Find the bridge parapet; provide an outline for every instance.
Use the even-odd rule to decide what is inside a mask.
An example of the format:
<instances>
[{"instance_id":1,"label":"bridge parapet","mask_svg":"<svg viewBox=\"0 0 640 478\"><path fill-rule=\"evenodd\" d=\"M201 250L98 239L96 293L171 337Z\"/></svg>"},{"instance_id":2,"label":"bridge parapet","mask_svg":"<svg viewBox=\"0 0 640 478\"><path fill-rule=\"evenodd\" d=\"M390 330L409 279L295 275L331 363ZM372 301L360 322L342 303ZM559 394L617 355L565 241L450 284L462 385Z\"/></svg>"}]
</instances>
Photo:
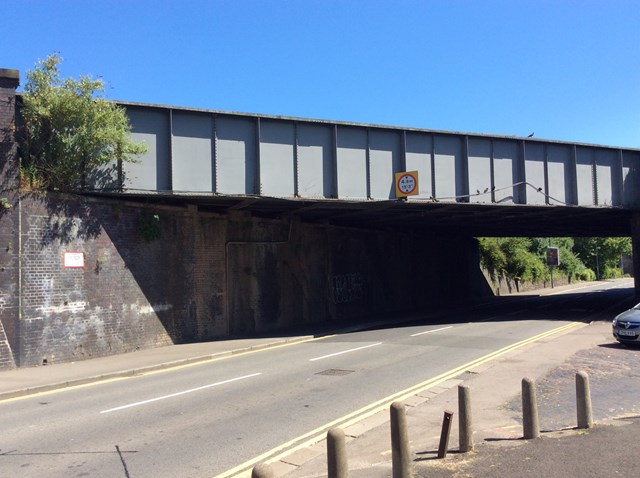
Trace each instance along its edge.
<instances>
[{"instance_id":1,"label":"bridge parapet","mask_svg":"<svg viewBox=\"0 0 640 478\"><path fill-rule=\"evenodd\" d=\"M566 205L640 208L640 150L516 137L495 136L257 115L124 103L133 126L134 139L143 141L150 147L139 163L122 165L125 179L124 192L146 192L241 196L247 195L268 197L362 201L396 199L394 173L404 171L419 171L419 192L408 200L468 203L537 205Z\"/></svg>"}]
</instances>

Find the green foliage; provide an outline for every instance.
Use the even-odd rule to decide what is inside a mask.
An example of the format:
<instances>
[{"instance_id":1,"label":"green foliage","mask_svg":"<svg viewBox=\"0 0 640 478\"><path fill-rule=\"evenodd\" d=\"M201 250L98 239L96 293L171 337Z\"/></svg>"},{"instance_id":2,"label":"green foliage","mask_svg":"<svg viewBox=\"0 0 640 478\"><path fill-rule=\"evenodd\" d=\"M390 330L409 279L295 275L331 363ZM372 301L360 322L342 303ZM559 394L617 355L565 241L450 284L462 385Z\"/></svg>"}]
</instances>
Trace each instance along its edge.
<instances>
[{"instance_id":1,"label":"green foliage","mask_svg":"<svg viewBox=\"0 0 640 478\"><path fill-rule=\"evenodd\" d=\"M587 269L585 265L575 253L565 245L565 246L560 246L560 270L565 272L568 278L569 282L580 277L581 273Z\"/></svg>"},{"instance_id":2,"label":"green foliage","mask_svg":"<svg viewBox=\"0 0 640 478\"><path fill-rule=\"evenodd\" d=\"M0 198L0 208L5 209L10 209L13 207L8 198L4 197Z\"/></svg>"},{"instance_id":3,"label":"green foliage","mask_svg":"<svg viewBox=\"0 0 640 478\"><path fill-rule=\"evenodd\" d=\"M505 279L510 282L515 280L535 282L548 279L550 274L546 261L546 250L550 243L548 238L478 238L481 264L489 273L492 280L496 281ZM557 272L567 277L570 282L574 280L592 281L597 279L595 270L599 270L600 279L616 278L621 277L620 260L622 255L631 255L632 246L630 238L579 238L559 237L550 239L552 245L559 248L560 262Z\"/></svg>"},{"instance_id":4,"label":"green foliage","mask_svg":"<svg viewBox=\"0 0 640 478\"><path fill-rule=\"evenodd\" d=\"M622 276L622 272L620 268L619 267L615 267L605 266L604 270L602 272L601 270L602 278L605 279L612 279L621 278Z\"/></svg>"},{"instance_id":5,"label":"green foliage","mask_svg":"<svg viewBox=\"0 0 640 478\"><path fill-rule=\"evenodd\" d=\"M527 238L509 237L511 238L479 238L480 258L482 266L488 271L493 280L525 281L534 282L544 279L546 273L544 264L539 256L535 251L537 244Z\"/></svg>"},{"instance_id":6,"label":"green foliage","mask_svg":"<svg viewBox=\"0 0 640 478\"><path fill-rule=\"evenodd\" d=\"M594 271L590 269L585 268L579 275L579 280L582 281L595 281L596 279L596 275Z\"/></svg>"},{"instance_id":7,"label":"green foliage","mask_svg":"<svg viewBox=\"0 0 640 478\"><path fill-rule=\"evenodd\" d=\"M61 79L58 67L63 58L54 53L43 61L39 61L34 70L27 72L27 80L24 91L21 113L23 123L19 136L22 174L31 184L50 190L74 191L83 187L83 179L86 175L97 174L101 168L115 161L135 161L135 155L146 152L146 146L130 139L131 128L123 108L99 96L104 90L104 82L84 75L78 79Z\"/></svg>"},{"instance_id":8,"label":"green foliage","mask_svg":"<svg viewBox=\"0 0 640 478\"><path fill-rule=\"evenodd\" d=\"M147 242L151 242L158 239L162 238L162 230L160 220L160 216L156 214L153 215L149 214L145 214L140 217L138 226L138 230L141 235Z\"/></svg>"},{"instance_id":9,"label":"green foliage","mask_svg":"<svg viewBox=\"0 0 640 478\"><path fill-rule=\"evenodd\" d=\"M583 262L591 269L600 273L600 278L605 279L619 277L622 272L619 270L621 255L631 255L632 251L631 239L628 237L601 238L603 237L592 237L590 238L576 238L574 250Z\"/></svg>"},{"instance_id":10,"label":"green foliage","mask_svg":"<svg viewBox=\"0 0 640 478\"><path fill-rule=\"evenodd\" d=\"M507 259L504 253L500 247L497 238L482 237L478 239L480 254L480 260L481 264L489 273L493 281L501 279L506 268Z\"/></svg>"}]
</instances>

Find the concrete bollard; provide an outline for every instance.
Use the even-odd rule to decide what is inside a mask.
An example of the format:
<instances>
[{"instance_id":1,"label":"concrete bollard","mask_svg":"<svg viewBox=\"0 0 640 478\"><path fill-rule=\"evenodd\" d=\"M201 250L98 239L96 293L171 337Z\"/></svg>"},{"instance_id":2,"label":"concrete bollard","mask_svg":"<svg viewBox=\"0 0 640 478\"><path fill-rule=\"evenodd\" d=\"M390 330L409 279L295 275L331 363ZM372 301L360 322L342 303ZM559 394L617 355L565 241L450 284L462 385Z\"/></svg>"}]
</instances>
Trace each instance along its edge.
<instances>
[{"instance_id":1,"label":"concrete bollard","mask_svg":"<svg viewBox=\"0 0 640 478\"><path fill-rule=\"evenodd\" d=\"M577 424L579 429L592 428L593 424L592 407L590 389L588 375L585 371L581 371L576 374L576 393L577 415Z\"/></svg>"},{"instance_id":2,"label":"concrete bollard","mask_svg":"<svg viewBox=\"0 0 640 478\"><path fill-rule=\"evenodd\" d=\"M410 478L411 475L410 452L404 403L400 402L395 402L391 404L390 411L391 438L392 456L392 478Z\"/></svg>"},{"instance_id":3,"label":"concrete bollard","mask_svg":"<svg viewBox=\"0 0 640 478\"><path fill-rule=\"evenodd\" d=\"M269 464L262 463L255 466L252 471L251 478L274 478L274 474Z\"/></svg>"},{"instance_id":4,"label":"concrete bollard","mask_svg":"<svg viewBox=\"0 0 640 478\"><path fill-rule=\"evenodd\" d=\"M474 448L473 434L470 392L469 387L465 385L459 385L458 390L458 401L459 423L459 451L465 453L473 450Z\"/></svg>"},{"instance_id":5,"label":"concrete bollard","mask_svg":"<svg viewBox=\"0 0 640 478\"><path fill-rule=\"evenodd\" d=\"M343 430L339 428L331 428L327 434L327 460L328 478L348 478L348 468L345 437Z\"/></svg>"},{"instance_id":6,"label":"concrete bollard","mask_svg":"<svg viewBox=\"0 0 640 478\"><path fill-rule=\"evenodd\" d=\"M537 403L535 389L535 382L529 378L523 378L522 383L522 396L523 428L524 438L527 439L538 438L540 435Z\"/></svg>"}]
</instances>

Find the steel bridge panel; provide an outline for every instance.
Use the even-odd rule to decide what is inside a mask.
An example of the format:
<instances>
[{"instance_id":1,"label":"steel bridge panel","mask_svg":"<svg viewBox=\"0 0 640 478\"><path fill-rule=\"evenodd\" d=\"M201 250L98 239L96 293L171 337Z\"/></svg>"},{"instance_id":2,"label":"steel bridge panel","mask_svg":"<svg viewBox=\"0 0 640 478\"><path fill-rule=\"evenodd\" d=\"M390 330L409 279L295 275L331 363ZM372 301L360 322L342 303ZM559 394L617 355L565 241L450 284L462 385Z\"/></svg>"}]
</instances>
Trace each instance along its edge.
<instances>
[{"instance_id":1,"label":"steel bridge panel","mask_svg":"<svg viewBox=\"0 0 640 478\"><path fill-rule=\"evenodd\" d=\"M437 200L450 201L463 200L466 193L463 184L465 174L463 170L462 153L462 140L460 137L439 135L434 137L434 159L435 181L436 186L435 191Z\"/></svg>"},{"instance_id":2,"label":"steel bridge panel","mask_svg":"<svg viewBox=\"0 0 640 478\"><path fill-rule=\"evenodd\" d=\"M145 143L148 149L145 154L140 155L136 163L124 163L122 167L126 188L148 191L171 191L170 136L170 111L157 109L142 109L134 108L127 111L132 128L132 140Z\"/></svg>"},{"instance_id":3,"label":"steel bridge panel","mask_svg":"<svg viewBox=\"0 0 640 478\"><path fill-rule=\"evenodd\" d=\"M603 206L618 206L622 204L621 194L622 190L620 169L616 153L608 150L595 150L597 197L597 204Z\"/></svg>"},{"instance_id":4,"label":"steel bridge panel","mask_svg":"<svg viewBox=\"0 0 640 478\"><path fill-rule=\"evenodd\" d=\"M491 140L483 138L469 138L468 143L468 167L470 202L475 203L490 203L492 198L492 145Z\"/></svg>"},{"instance_id":5,"label":"steel bridge panel","mask_svg":"<svg viewBox=\"0 0 640 478\"><path fill-rule=\"evenodd\" d=\"M594 180L595 158L593 149L577 148L576 155L576 173L577 181L576 185L577 193L577 204L584 206L591 206L596 204L594 196Z\"/></svg>"},{"instance_id":6,"label":"steel bridge panel","mask_svg":"<svg viewBox=\"0 0 640 478\"><path fill-rule=\"evenodd\" d=\"M300 124L297 128L298 193L301 197L312 198L328 198L335 197L335 183L333 177L333 142L332 135L333 129L329 127L306 124Z\"/></svg>"},{"instance_id":7,"label":"steel bridge panel","mask_svg":"<svg viewBox=\"0 0 640 478\"><path fill-rule=\"evenodd\" d=\"M517 164L519 151L518 144L512 141L494 141L493 149L494 153L494 183L495 187L494 198L496 203L519 203L515 184L518 183L518 175Z\"/></svg>"},{"instance_id":8,"label":"steel bridge panel","mask_svg":"<svg viewBox=\"0 0 640 478\"><path fill-rule=\"evenodd\" d=\"M525 170L525 180L529 185L527 189L527 204L538 205L542 205L546 204L546 199L547 189L545 177L545 145L537 143L526 143Z\"/></svg>"},{"instance_id":9,"label":"steel bridge panel","mask_svg":"<svg viewBox=\"0 0 640 478\"><path fill-rule=\"evenodd\" d=\"M210 192L214 190L214 185L212 157L214 140L213 129L213 119L211 115L175 111L172 115L172 143L174 160L172 166L172 185L174 191L203 192Z\"/></svg>"},{"instance_id":10,"label":"steel bridge panel","mask_svg":"<svg viewBox=\"0 0 640 478\"><path fill-rule=\"evenodd\" d=\"M548 175L550 204L562 205L567 204L572 204L572 197L570 193L570 158L571 152L569 147L557 145L548 145Z\"/></svg>"},{"instance_id":11,"label":"steel bridge panel","mask_svg":"<svg viewBox=\"0 0 640 478\"><path fill-rule=\"evenodd\" d=\"M338 196L341 199L368 199L367 148L367 131L363 129L359 129L347 127L339 127L337 135L337 174Z\"/></svg>"},{"instance_id":12,"label":"steel bridge panel","mask_svg":"<svg viewBox=\"0 0 640 478\"><path fill-rule=\"evenodd\" d=\"M432 160L431 160L433 145L432 135L428 134L412 133L406 133L406 171L418 171L419 187L419 195L409 197L409 200L420 199L427 199L432 197Z\"/></svg>"},{"instance_id":13,"label":"steel bridge panel","mask_svg":"<svg viewBox=\"0 0 640 478\"><path fill-rule=\"evenodd\" d=\"M120 190L120 185L118 169L118 161L114 160L106 164L95 168L87 173L85 180L85 185L87 189L101 191L116 191Z\"/></svg>"},{"instance_id":14,"label":"steel bridge panel","mask_svg":"<svg viewBox=\"0 0 640 478\"><path fill-rule=\"evenodd\" d=\"M369 134L369 158L370 180L370 197L374 199L392 199L396 197L395 194L394 173L402 171L400 156L400 139L398 133L394 132L372 130Z\"/></svg>"},{"instance_id":15,"label":"steel bridge panel","mask_svg":"<svg viewBox=\"0 0 640 478\"><path fill-rule=\"evenodd\" d=\"M135 163L109 164L85 178L89 189L131 191L209 193L228 195L260 195L293 198L338 198L348 200L387 200L395 197L394 173L402 170L419 172L419 195L408 199L418 201L433 198L441 201L541 205L620 206L627 208L640 208L640 150L530 139L397 128L167 107L155 105L127 104L126 108L132 127L132 140L145 142L149 150Z\"/></svg>"},{"instance_id":16,"label":"steel bridge panel","mask_svg":"<svg viewBox=\"0 0 640 478\"><path fill-rule=\"evenodd\" d=\"M294 156L295 142L295 128L294 123L260 120L260 191L262 195L278 197L291 197L295 195L295 160Z\"/></svg>"},{"instance_id":17,"label":"steel bridge panel","mask_svg":"<svg viewBox=\"0 0 640 478\"><path fill-rule=\"evenodd\" d=\"M217 188L215 192L223 194L257 194L256 181L258 164L257 155L256 121L248 119L221 116L216 118L216 156Z\"/></svg>"},{"instance_id":18,"label":"steel bridge panel","mask_svg":"<svg viewBox=\"0 0 640 478\"><path fill-rule=\"evenodd\" d=\"M622 152L622 171L623 193L623 206L631 208L640 206L638 181L640 181L640 154L627 151Z\"/></svg>"}]
</instances>

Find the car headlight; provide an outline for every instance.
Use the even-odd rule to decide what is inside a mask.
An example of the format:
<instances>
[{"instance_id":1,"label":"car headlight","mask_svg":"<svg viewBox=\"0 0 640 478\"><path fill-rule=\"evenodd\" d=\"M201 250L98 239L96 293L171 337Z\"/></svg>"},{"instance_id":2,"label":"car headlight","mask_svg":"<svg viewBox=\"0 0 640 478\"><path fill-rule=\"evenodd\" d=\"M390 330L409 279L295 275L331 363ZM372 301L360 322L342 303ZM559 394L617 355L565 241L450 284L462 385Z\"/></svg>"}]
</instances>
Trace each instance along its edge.
<instances>
[{"instance_id":1,"label":"car headlight","mask_svg":"<svg viewBox=\"0 0 640 478\"><path fill-rule=\"evenodd\" d=\"M614 318L612 322L612 326L615 327L617 326L617 323L618 319L616 318Z\"/></svg>"}]
</instances>

